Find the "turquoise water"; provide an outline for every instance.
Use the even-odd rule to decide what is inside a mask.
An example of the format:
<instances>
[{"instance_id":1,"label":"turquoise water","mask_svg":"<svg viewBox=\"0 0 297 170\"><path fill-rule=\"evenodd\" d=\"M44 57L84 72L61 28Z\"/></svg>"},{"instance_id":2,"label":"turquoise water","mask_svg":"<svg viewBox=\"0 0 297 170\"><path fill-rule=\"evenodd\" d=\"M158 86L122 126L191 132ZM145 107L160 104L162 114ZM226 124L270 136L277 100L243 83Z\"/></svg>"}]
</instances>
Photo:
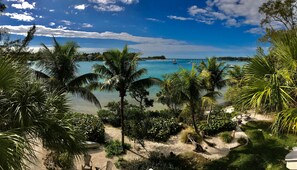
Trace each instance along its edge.
<instances>
[{"instance_id":1,"label":"turquoise water","mask_svg":"<svg viewBox=\"0 0 297 170\"><path fill-rule=\"evenodd\" d=\"M177 64L173 64L173 60L155 60L143 61L139 61L139 68L145 68L149 71L145 77L154 77L162 79L162 76L165 74L173 73L177 71L181 68L190 70L193 63L199 64L202 60L197 60L177 59ZM90 113L95 113L97 109L94 105L77 97L70 97L71 104L75 111ZM102 106L105 106L108 102L113 101L119 101L119 96L117 92L108 92L94 91L94 93L99 100ZM95 62L78 62L79 68L79 74L83 74L92 72L92 66L95 64L103 64L103 62L93 61ZM150 93L150 98L156 99L156 94L159 90L159 87L155 86L149 89ZM229 61L225 64L235 65L239 65L241 66L245 64L245 62ZM165 107L161 104L156 102L155 101L154 106L155 109L161 109ZM127 96L127 100L132 103L134 103L133 98L132 100L128 94ZM222 102L223 98L222 97L218 99L218 102ZM226 92L226 88L221 90L222 93Z\"/></svg>"}]
</instances>

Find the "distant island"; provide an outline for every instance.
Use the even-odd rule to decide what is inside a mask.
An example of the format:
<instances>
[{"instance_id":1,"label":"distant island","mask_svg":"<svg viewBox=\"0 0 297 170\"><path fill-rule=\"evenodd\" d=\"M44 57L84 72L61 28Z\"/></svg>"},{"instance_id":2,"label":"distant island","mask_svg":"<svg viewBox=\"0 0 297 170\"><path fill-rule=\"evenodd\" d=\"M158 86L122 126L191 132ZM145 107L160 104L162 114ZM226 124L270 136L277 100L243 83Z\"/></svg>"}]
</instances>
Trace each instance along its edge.
<instances>
[{"instance_id":1,"label":"distant island","mask_svg":"<svg viewBox=\"0 0 297 170\"><path fill-rule=\"evenodd\" d=\"M249 61L252 59L249 57L235 57L228 56L224 57L213 57L220 61Z\"/></svg>"}]
</instances>

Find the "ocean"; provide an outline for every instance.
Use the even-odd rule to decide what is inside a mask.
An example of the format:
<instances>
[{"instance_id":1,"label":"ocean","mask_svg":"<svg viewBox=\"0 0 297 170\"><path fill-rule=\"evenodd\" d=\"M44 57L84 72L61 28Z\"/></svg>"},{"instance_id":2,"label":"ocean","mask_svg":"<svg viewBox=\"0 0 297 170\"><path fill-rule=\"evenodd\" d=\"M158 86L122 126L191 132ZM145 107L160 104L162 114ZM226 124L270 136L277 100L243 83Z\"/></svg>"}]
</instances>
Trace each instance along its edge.
<instances>
[{"instance_id":1,"label":"ocean","mask_svg":"<svg viewBox=\"0 0 297 170\"><path fill-rule=\"evenodd\" d=\"M154 77L162 79L162 75L173 73L177 71L182 68L190 70L192 68L192 64L195 63L198 65L203 59L176 59L177 64L173 64L173 60L168 59L166 60L153 60L139 61L138 65L140 69L141 68L146 68L148 71L144 77ZM82 99L78 97L69 95L69 102L73 110L77 112L87 113L94 114L99 110L93 104ZM108 102L115 101L119 101L119 96L118 92L114 91L115 92L94 91L94 93L100 102L103 108ZM90 62L78 62L79 70L79 75L92 72L92 66L95 64L103 64L103 62L95 61ZM157 86L154 86L149 89L151 99L155 99L154 106L152 109L163 109L167 107L160 103L156 102L156 93L161 89ZM226 64L233 65L238 65L242 66L247 62L231 61L226 61ZM136 104L136 103L128 94L126 98L130 104L131 103ZM218 98L218 103L223 102L223 97ZM227 88L221 89L221 93L225 93Z\"/></svg>"}]
</instances>

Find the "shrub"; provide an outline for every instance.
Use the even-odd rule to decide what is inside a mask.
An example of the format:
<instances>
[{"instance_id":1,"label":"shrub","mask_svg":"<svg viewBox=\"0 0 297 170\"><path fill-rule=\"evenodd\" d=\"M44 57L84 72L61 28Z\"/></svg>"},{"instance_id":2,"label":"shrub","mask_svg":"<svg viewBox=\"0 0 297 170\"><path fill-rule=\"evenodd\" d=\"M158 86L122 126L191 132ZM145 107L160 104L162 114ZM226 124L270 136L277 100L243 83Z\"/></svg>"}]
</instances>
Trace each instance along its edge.
<instances>
[{"instance_id":1,"label":"shrub","mask_svg":"<svg viewBox=\"0 0 297 170\"><path fill-rule=\"evenodd\" d=\"M152 118L154 119L150 119L150 127L148 130L147 139L150 139L156 141L160 141L164 142L168 140L169 139L171 135L175 135L176 134L181 130L181 126L176 122L174 118L169 119L159 118Z\"/></svg>"},{"instance_id":2,"label":"shrub","mask_svg":"<svg viewBox=\"0 0 297 170\"><path fill-rule=\"evenodd\" d=\"M230 120L213 120L208 124L205 122L201 122L201 125L200 123L199 128L207 135L215 135L221 132L227 131L231 131L235 129L236 127L236 123Z\"/></svg>"},{"instance_id":3,"label":"shrub","mask_svg":"<svg viewBox=\"0 0 297 170\"><path fill-rule=\"evenodd\" d=\"M66 170L73 169L74 164L73 162L74 156L67 153L68 152L62 153L54 152L50 152L50 153L46 155L46 159L44 160L44 164L46 168L46 169L51 170L65 169Z\"/></svg>"},{"instance_id":4,"label":"shrub","mask_svg":"<svg viewBox=\"0 0 297 170\"><path fill-rule=\"evenodd\" d=\"M118 112L114 112L107 110L102 109L97 112L98 116L103 122L103 123L112 125L114 127L119 127L121 126L120 117L117 113Z\"/></svg>"},{"instance_id":5,"label":"shrub","mask_svg":"<svg viewBox=\"0 0 297 170\"><path fill-rule=\"evenodd\" d=\"M147 170L151 168L151 169L156 170L188 170L201 169L201 164L199 165L192 160L195 159L191 157L191 158L184 156L176 155L172 153L171 153L167 156L161 153L157 152L151 152L149 158L147 159L134 160L129 162L123 160L119 161L118 166L119 164L120 169L125 170ZM207 161L205 158L203 160Z\"/></svg>"},{"instance_id":6,"label":"shrub","mask_svg":"<svg viewBox=\"0 0 297 170\"><path fill-rule=\"evenodd\" d=\"M151 112L143 112L138 109L130 109L127 113L128 118L126 122L126 132L125 132L127 136L135 140L139 140L146 139L156 141L163 142L167 141L170 137L172 135L174 135L178 133L181 129L181 125L178 124L174 118L152 117L149 116L153 113Z\"/></svg>"},{"instance_id":7,"label":"shrub","mask_svg":"<svg viewBox=\"0 0 297 170\"><path fill-rule=\"evenodd\" d=\"M118 156L124 154L124 152L121 145L121 142L117 140L113 141L110 141L106 144L105 149L106 153L106 157L111 158L114 156ZM130 149L131 147L131 145L127 144L124 145L125 149Z\"/></svg>"},{"instance_id":8,"label":"shrub","mask_svg":"<svg viewBox=\"0 0 297 170\"><path fill-rule=\"evenodd\" d=\"M242 137L240 137L237 141L240 145L244 145L248 142L246 138Z\"/></svg>"},{"instance_id":9,"label":"shrub","mask_svg":"<svg viewBox=\"0 0 297 170\"><path fill-rule=\"evenodd\" d=\"M82 134L84 134L86 140L94 142L103 143L105 142L105 134L104 125L102 121L97 117L93 115L84 114L80 113L69 113L68 116L70 116L70 123L76 127Z\"/></svg>"},{"instance_id":10,"label":"shrub","mask_svg":"<svg viewBox=\"0 0 297 170\"><path fill-rule=\"evenodd\" d=\"M248 132L248 134L249 138L256 142L260 142L260 143L264 141L265 139L265 138L262 131L260 130L252 130Z\"/></svg>"},{"instance_id":11,"label":"shrub","mask_svg":"<svg viewBox=\"0 0 297 170\"><path fill-rule=\"evenodd\" d=\"M190 143L189 138L188 140L188 135L190 135L196 142L200 143L202 140L202 138L197 134L193 128L189 127L188 128L182 131L181 134L180 139L182 143Z\"/></svg>"},{"instance_id":12,"label":"shrub","mask_svg":"<svg viewBox=\"0 0 297 170\"><path fill-rule=\"evenodd\" d=\"M233 139L233 138L230 133L231 132L224 132L220 134L220 138L226 143L231 143Z\"/></svg>"}]
</instances>

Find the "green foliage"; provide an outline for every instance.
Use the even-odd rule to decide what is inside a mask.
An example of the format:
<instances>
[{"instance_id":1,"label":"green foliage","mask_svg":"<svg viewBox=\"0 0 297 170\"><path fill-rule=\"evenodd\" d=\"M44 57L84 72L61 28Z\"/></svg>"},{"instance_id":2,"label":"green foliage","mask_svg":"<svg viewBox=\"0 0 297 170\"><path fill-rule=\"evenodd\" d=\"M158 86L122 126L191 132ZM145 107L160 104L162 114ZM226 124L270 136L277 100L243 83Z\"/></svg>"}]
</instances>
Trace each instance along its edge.
<instances>
[{"instance_id":1,"label":"green foliage","mask_svg":"<svg viewBox=\"0 0 297 170\"><path fill-rule=\"evenodd\" d=\"M182 143L190 143L189 138L188 140L188 136L189 136L193 139L198 143L200 143L202 140L202 138L197 134L193 128L189 127L187 128L181 132L180 139Z\"/></svg>"},{"instance_id":2,"label":"green foliage","mask_svg":"<svg viewBox=\"0 0 297 170\"><path fill-rule=\"evenodd\" d=\"M252 130L248 132L248 136L253 140L254 140L255 143L263 142L265 139L265 138L261 129L256 129L258 130Z\"/></svg>"},{"instance_id":3,"label":"green foliage","mask_svg":"<svg viewBox=\"0 0 297 170\"><path fill-rule=\"evenodd\" d=\"M181 125L178 124L174 118L168 118L166 114L168 113L164 113L156 111L154 112L144 112L138 109L130 109L128 113L126 135L133 139L139 140L144 139L152 140L154 141L165 142L169 139L171 135L174 135L178 133L181 129ZM158 116L162 115L165 117L160 117Z\"/></svg>"},{"instance_id":4,"label":"green foliage","mask_svg":"<svg viewBox=\"0 0 297 170\"><path fill-rule=\"evenodd\" d=\"M226 143L231 143L233 139L233 138L230 133L232 132L223 132L221 133L220 134L220 138Z\"/></svg>"},{"instance_id":5,"label":"green foliage","mask_svg":"<svg viewBox=\"0 0 297 170\"><path fill-rule=\"evenodd\" d=\"M149 158L147 159L143 159L131 161L130 162L123 160L120 161L118 165L119 165L120 169L125 170L146 170L151 168L155 170L191 170L202 169L203 166L207 161L208 163L207 159L202 157L202 156L195 154L176 155L172 153L171 153L167 156L163 155L162 153L156 152L151 152Z\"/></svg>"},{"instance_id":6,"label":"green foliage","mask_svg":"<svg viewBox=\"0 0 297 170\"><path fill-rule=\"evenodd\" d=\"M236 126L236 123L230 120L213 120L215 121L211 121L208 125L206 122L201 122L200 126L198 127L203 131L204 131L206 135L214 135L220 133L220 132L229 131L235 130Z\"/></svg>"},{"instance_id":7,"label":"green foliage","mask_svg":"<svg viewBox=\"0 0 297 170\"><path fill-rule=\"evenodd\" d=\"M238 140L237 138L237 142L241 145L244 145L248 142L246 138L242 137L241 136Z\"/></svg>"},{"instance_id":8,"label":"green foliage","mask_svg":"<svg viewBox=\"0 0 297 170\"><path fill-rule=\"evenodd\" d=\"M118 113L113 112L109 110L108 110L100 109L102 110L98 110L97 115L98 113L98 117L103 121L103 123L112 125L114 127L119 127L121 126L120 119L120 115L119 117Z\"/></svg>"},{"instance_id":9,"label":"green foliage","mask_svg":"<svg viewBox=\"0 0 297 170\"><path fill-rule=\"evenodd\" d=\"M70 116L70 120L71 124L77 128L82 134L84 134L86 140L100 143L104 143L105 141L105 134L104 125L102 121L97 117L93 115L78 113L68 113L68 116Z\"/></svg>"},{"instance_id":10,"label":"green foliage","mask_svg":"<svg viewBox=\"0 0 297 170\"><path fill-rule=\"evenodd\" d=\"M53 49L48 48L45 44L42 44L43 48L41 50L42 55L42 59L38 61L38 65L41 70L35 70L37 77L45 80L48 87L52 89L57 89L57 90L77 95L95 104L96 106L101 107L100 103L94 94L86 86L96 82L98 78L98 75L94 73L89 73L77 76L78 74L78 66L74 59L74 55L77 53L78 45L76 42L71 41L64 44L63 45L59 44L55 38L53 38Z\"/></svg>"},{"instance_id":11,"label":"green foliage","mask_svg":"<svg viewBox=\"0 0 297 170\"><path fill-rule=\"evenodd\" d=\"M52 152L50 152L50 153L46 155L46 160L45 158L44 164L46 168L46 169L51 170L59 170L57 169L69 170L73 169L74 164L73 159L74 161L74 157L73 155L69 155L66 151L66 153Z\"/></svg>"},{"instance_id":12,"label":"green foliage","mask_svg":"<svg viewBox=\"0 0 297 170\"><path fill-rule=\"evenodd\" d=\"M117 140L113 141L106 142L108 143L105 146L106 157L111 158L114 156L118 156L124 154L125 152L122 147L121 142ZM131 147L131 145L127 144L124 145L125 149L130 149Z\"/></svg>"},{"instance_id":13,"label":"green foliage","mask_svg":"<svg viewBox=\"0 0 297 170\"><path fill-rule=\"evenodd\" d=\"M248 136L250 140L248 144L237 148L231 151L228 156L212 162L207 163L204 168L207 170L220 169L254 169L286 169L285 165L284 158L289 152L288 147L290 148L296 146L296 142L297 136L291 134L279 136L272 135L270 127L272 122L262 122L258 121L256 122L249 122L245 125L242 126L242 128ZM263 135L266 138L263 141ZM262 128L262 131L257 130Z\"/></svg>"}]
</instances>

